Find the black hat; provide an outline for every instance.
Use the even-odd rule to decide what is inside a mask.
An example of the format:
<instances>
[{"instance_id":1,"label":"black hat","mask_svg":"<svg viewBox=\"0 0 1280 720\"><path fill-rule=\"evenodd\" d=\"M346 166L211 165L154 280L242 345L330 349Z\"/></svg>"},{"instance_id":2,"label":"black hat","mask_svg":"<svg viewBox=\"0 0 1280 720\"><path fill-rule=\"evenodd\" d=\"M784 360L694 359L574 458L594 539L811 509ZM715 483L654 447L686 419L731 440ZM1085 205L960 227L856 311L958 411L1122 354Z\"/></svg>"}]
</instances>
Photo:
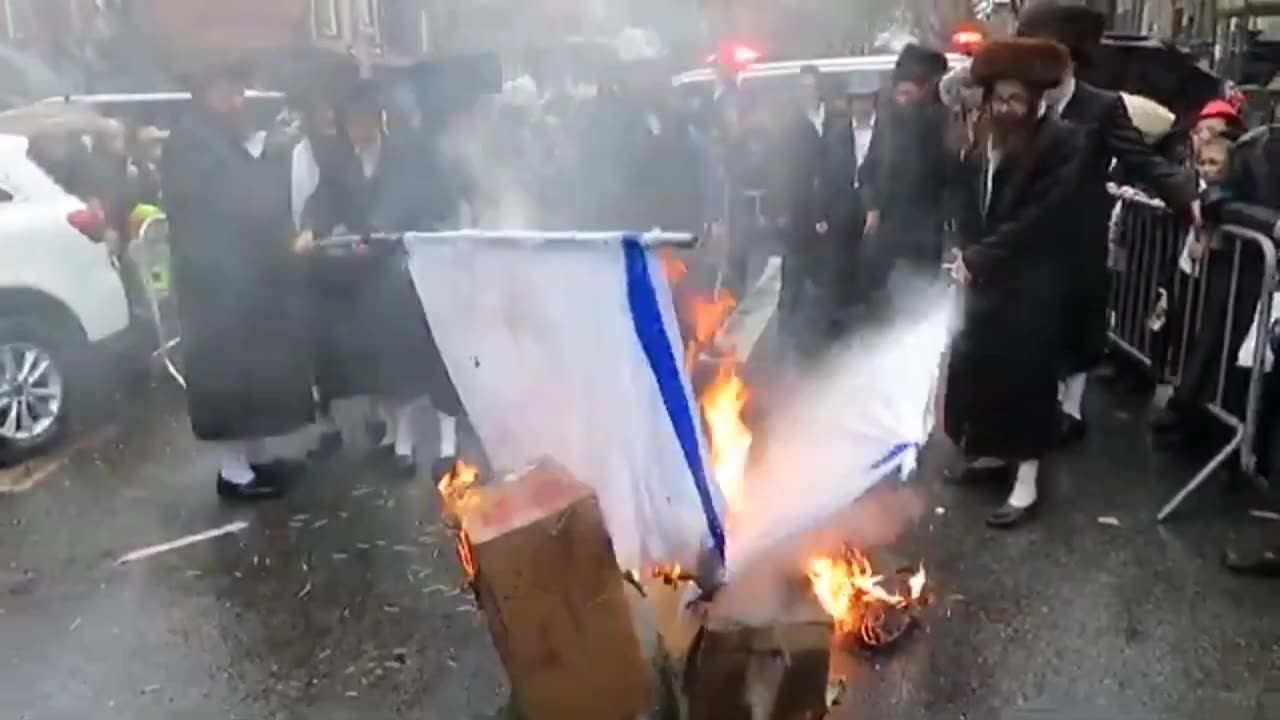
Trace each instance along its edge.
<instances>
[{"instance_id":1,"label":"black hat","mask_svg":"<svg viewBox=\"0 0 1280 720\"><path fill-rule=\"evenodd\" d=\"M186 48L172 58L171 65L175 76L181 84L191 92L198 92L219 81L227 81L251 85L254 63L242 53L230 48Z\"/></svg>"},{"instance_id":2,"label":"black hat","mask_svg":"<svg viewBox=\"0 0 1280 720\"><path fill-rule=\"evenodd\" d=\"M974 57L970 70L971 79L978 85L989 86L1000 80L1012 80L1021 82L1033 89L1042 92L1061 83L1070 66L1070 57L1067 49L1059 43L1052 40L1033 38L1012 38L991 41L980 47Z\"/></svg>"},{"instance_id":3,"label":"black hat","mask_svg":"<svg viewBox=\"0 0 1280 720\"><path fill-rule=\"evenodd\" d=\"M1088 65L1101 44L1106 25L1106 17L1102 12L1082 5L1068 5L1052 0L1043 0L1025 8L1020 15L1016 35L1023 37L1034 37L1054 40L1067 47L1074 62L1080 65Z\"/></svg>"},{"instance_id":4,"label":"black hat","mask_svg":"<svg viewBox=\"0 0 1280 720\"><path fill-rule=\"evenodd\" d=\"M946 56L941 52L912 42L904 47L897 58L893 72L892 79L895 84L901 82L911 82L926 84L936 81L946 74L949 66Z\"/></svg>"}]
</instances>

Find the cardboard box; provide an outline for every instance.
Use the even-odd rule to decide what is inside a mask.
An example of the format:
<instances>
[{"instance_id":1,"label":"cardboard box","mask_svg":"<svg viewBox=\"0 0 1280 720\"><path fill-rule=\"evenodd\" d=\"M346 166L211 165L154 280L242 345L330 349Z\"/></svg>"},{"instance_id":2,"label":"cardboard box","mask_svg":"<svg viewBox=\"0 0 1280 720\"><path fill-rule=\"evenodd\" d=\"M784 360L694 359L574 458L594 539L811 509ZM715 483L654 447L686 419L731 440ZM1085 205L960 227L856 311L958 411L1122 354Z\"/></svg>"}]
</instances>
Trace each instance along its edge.
<instances>
[{"instance_id":1,"label":"cardboard box","mask_svg":"<svg viewBox=\"0 0 1280 720\"><path fill-rule=\"evenodd\" d=\"M652 670L642 651L633 625L624 584L596 497L591 489L573 479L566 470L546 460L511 481L485 487L460 518L469 541L476 571L473 588L511 682L513 699L525 720L632 720L651 709L655 701Z\"/></svg>"},{"instance_id":2,"label":"cardboard box","mask_svg":"<svg viewBox=\"0 0 1280 720\"><path fill-rule=\"evenodd\" d=\"M753 720L762 716L775 720L816 720L827 716L827 694L833 624L820 610L806 608L769 626L745 626L712 615L704 629L686 671L685 686L690 720Z\"/></svg>"}]
</instances>

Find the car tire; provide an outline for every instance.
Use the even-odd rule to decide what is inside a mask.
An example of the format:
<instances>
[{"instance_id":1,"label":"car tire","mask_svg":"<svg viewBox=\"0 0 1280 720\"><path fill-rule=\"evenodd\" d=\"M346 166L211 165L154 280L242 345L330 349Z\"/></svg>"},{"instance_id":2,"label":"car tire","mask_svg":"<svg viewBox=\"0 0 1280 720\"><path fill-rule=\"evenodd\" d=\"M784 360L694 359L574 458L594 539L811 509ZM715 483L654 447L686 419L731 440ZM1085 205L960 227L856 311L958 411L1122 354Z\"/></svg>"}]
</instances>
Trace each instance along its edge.
<instances>
[{"instance_id":1,"label":"car tire","mask_svg":"<svg viewBox=\"0 0 1280 720\"><path fill-rule=\"evenodd\" d=\"M61 327L42 318L21 316L17 317L0 317L0 465L21 462L55 446L64 438L71 424L72 412L79 401L83 386L81 369L88 350L87 342L77 328ZM32 374L39 372L38 377L19 383L15 373L28 358L33 358ZM12 412L20 400L26 400L29 412L14 419ZM38 370L45 362L48 366Z\"/></svg>"}]
</instances>

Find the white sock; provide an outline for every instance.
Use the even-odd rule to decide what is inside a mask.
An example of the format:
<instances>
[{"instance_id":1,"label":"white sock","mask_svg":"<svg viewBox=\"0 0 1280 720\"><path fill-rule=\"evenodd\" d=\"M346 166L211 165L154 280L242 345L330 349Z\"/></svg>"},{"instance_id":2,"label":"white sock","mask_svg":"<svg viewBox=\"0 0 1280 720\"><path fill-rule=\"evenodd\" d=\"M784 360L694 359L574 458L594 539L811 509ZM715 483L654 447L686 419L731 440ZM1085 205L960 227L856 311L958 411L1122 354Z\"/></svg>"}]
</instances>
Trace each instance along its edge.
<instances>
[{"instance_id":1,"label":"white sock","mask_svg":"<svg viewBox=\"0 0 1280 720\"><path fill-rule=\"evenodd\" d=\"M439 457L445 458L457 456L457 419L449 415L437 412L439 423L440 442Z\"/></svg>"},{"instance_id":2,"label":"white sock","mask_svg":"<svg viewBox=\"0 0 1280 720\"><path fill-rule=\"evenodd\" d=\"M1063 412L1078 420L1083 419L1082 412L1082 404L1087 382L1087 374L1081 373L1068 377L1061 385L1060 398Z\"/></svg>"},{"instance_id":3,"label":"white sock","mask_svg":"<svg viewBox=\"0 0 1280 720\"><path fill-rule=\"evenodd\" d=\"M999 458L989 457L980 457L969 463L969 467L973 469L987 469L1003 467L1008 463L1004 460Z\"/></svg>"},{"instance_id":4,"label":"white sock","mask_svg":"<svg viewBox=\"0 0 1280 720\"><path fill-rule=\"evenodd\" d=\"M1035 504L1038 497L1038 480L1039 460L1030 460L1021 462L1018 466L1014 486L1006 503L1020 509L1028 508Z\"/></svg>"},{"instance_id":5,"label":"white sock","mask_svg":"<svg viewBox=\"0 0 1280 720\"><path fill-rule=\"evenodd\" d=\"M414 430L413 415L416 405L412 402L407 402L400 406L396 412L394 443L395 454L400 457L414 457Z\"/></svg>"},{"instance_id":6,"label":"white sock","mask_svg":"<svg viewBox=\"0 0 1280 720\"><path fill-rule=\"evenodd\" d=\"M247 485L255 479L255 474L249 462L247 443L241 442L218 443L219 478L227 482L238 485Z\"/></svg>"}]
</instances>

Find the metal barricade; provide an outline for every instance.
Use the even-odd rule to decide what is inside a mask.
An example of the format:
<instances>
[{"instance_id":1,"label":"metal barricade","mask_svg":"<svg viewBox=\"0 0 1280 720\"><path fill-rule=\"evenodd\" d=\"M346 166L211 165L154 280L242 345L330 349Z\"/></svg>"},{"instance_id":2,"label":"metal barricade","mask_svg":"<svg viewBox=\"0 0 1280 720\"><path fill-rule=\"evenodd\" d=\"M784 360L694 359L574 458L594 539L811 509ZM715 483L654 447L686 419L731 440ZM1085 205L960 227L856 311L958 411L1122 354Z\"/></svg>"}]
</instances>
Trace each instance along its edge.
<instances>
[{"instance_id":1,"label":"metal barricade","mask_svg":"<svg viewBox=\"0 0 1280 720\"><path fill-rule=\"evenodd\" d=\"M1276 251L1274 241L1265 234L1235 225L1207 228L1200 237L1204 252L1190 253L1188 230L1160 202L1129 188L1111 188L1118 201L1110 229L1112 285L1109 303L1111 347L1147 367L1156 382L1192 396L1196 404L1232 430L1232 437L1159 512L1158 520L1165 521L1184 501L1238 453L1239 469L1258 482L1257 436L1271 327L1272 294L1276 285ZM1254 358L1247 370L1247 387L1243 403L1230 402L1231 375L1245 328L1256 309L1257 316Z\"/></svg>"},{"instance_id":2,"label":"metal barricade","mask_svg":"<svg viewBox=\"0 0 1280 720\"><path fill-rule=\"evenodd\" d=\"M157 342L152 356L161 363L169 375L185 389L186 384L182 367L181 354L178 350L181 340L177 300L172 284L170 250L168 239L168 222L166 216L161 215L147 219L141 226L136 237L129 246L128 253L140 277L147 305L146 310L154 326Z\"/></svg>"}]
</instances>

